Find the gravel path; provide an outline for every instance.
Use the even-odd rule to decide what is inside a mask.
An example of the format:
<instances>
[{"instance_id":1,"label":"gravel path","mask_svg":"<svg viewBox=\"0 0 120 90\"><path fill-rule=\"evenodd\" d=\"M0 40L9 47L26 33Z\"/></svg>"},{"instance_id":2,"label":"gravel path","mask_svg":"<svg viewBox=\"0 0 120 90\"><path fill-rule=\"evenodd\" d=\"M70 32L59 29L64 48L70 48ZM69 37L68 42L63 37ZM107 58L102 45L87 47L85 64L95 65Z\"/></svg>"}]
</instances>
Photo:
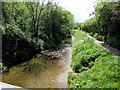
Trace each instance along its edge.
<instances>
[{"instance_id":1,"label":"gravel path","mask_svg":"<svg viewBox=\"0 0 120 90\"><path fill-rule=\"evenodd\" d=\"M105 44L104 42L100 41L99 41L93 37L88 34L86 35L90 38L93 38L95 42L96 43L101 46L107 51L112 54L116 56L120 56L120 51L117 49Z\"/></svg>"}]
</instances>

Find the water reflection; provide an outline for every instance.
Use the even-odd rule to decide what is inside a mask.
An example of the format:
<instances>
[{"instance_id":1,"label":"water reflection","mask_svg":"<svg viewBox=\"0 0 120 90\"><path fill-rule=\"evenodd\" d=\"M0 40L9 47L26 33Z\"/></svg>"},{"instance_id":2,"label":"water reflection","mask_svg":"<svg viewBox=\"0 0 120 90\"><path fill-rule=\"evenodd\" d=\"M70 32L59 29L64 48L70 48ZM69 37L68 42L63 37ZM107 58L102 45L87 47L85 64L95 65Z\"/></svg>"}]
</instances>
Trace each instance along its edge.
<instances>
[{"instance_id":1,"label":"water reflection","mask_svg":"<svg viewBox=\"0 0 120 90\"><path fill-rule=\"evenodd\" d=\"M66 44L61 44L59 47L60 49L56 51L51 51L47 50L42 52L42 53L37 55L37 58L34 58L31 60L16 66L11 67L9 70L9 72L4 73L3 76L3 82L4 82L19 86L26 88L66 88L67 86L67 82L68 72L69 72L71 68L70 67L71 49L70 45Z\"/></svg>"}]
</instances>

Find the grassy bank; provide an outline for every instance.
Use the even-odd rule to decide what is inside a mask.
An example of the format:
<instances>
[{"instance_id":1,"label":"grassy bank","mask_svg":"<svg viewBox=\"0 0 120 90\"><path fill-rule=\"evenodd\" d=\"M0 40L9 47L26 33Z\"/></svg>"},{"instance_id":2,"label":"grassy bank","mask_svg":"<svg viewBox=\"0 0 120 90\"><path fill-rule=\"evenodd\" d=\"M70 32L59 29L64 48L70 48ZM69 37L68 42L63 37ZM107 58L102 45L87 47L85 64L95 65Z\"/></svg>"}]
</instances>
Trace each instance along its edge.
<instances>
[{"instance_id":1,"label":"grassy bank","mask_svg":"<svg viewBox=\"0 0 120 90\"><path fill-rule=\"evenodd\" d=\"M120 57L114 56L110 54L101 47L96 44L95 44L93 39L87 37L87 36L84 32L77 30L79 31L75 31L74 35L75 39L72 45L72 65L73 73L69 73L68 81L69 87L70 88L118 88L118 83L120 83L118 78L119 76L119 72L118 74L120 64L118 64L118 62L120 59ZM78 74L73 74L76 73Z\"/></svg>"}]
</instances>

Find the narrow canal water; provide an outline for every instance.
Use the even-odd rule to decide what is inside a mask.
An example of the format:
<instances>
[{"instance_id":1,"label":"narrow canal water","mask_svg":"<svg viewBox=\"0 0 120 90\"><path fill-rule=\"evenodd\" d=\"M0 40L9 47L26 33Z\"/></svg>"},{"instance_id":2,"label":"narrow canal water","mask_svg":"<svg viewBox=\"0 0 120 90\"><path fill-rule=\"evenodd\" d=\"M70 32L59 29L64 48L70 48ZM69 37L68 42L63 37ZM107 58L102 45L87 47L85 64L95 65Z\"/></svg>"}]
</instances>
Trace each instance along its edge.
<instances>
[{"instance_id":1,"label":"narrow canal water","mask_svg":"<svg viewBox=\"0 0 120 90\"><path fill-rule=\"evenodd\" d=\"M30 60L26 62L16 66L11 67L9 70L2 75L3 76L2 81L3 79L3 82L9 83L14 85L23 87L24 88L67 88L68 74L71 70L70 63L71 65L71 46L68 44L62 44L60 45L59 46L60 50L50 50L42 51L41 54L37 54L37 57Z\"/></svg>"}]
</instances>

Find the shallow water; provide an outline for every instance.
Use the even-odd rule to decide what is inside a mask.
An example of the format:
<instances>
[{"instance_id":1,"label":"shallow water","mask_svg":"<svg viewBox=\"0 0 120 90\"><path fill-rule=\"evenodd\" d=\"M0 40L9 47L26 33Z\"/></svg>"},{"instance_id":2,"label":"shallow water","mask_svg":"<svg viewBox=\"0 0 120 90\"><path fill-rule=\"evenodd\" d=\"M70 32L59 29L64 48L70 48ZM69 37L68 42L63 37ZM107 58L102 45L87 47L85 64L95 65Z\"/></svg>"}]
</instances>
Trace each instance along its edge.
<instances>
[{"instance_id":1,"label":"shallow water","mask_svg":"<svg viewBox=\"0 0 120 90\"><path fill-rule=\"evenodd\" d=\"M62 44L58 47L60 47L60 49L56 51L51 51L47 50L42 52L42 54L37 54L37 57L32 59L31 60L16 66L11 67L7 72L2 75L3 76L2 81L8 83L18 86L20 86L24 88L67 88L68 84L67 86L68 71L69 73L71 70L70 66L71 60L71 46L67 44ZM50 56L54 56L53 58Z\"/></svg>"}]
</instances>

